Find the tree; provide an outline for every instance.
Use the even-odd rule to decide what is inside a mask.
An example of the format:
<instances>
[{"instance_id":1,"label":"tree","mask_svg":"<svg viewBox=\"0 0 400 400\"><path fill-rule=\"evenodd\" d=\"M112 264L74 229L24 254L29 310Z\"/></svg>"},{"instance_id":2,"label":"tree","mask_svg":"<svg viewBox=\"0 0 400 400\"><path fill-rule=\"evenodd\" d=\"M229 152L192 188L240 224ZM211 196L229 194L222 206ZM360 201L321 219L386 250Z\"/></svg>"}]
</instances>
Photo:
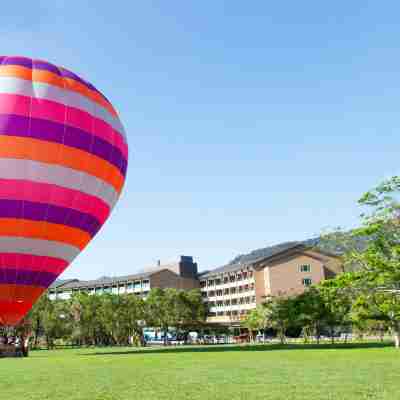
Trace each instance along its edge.
<instances>
[{"instance_id":1,"label":"tree","mask_svg":"<svg viewBox=\"0 0 400 400\"><path fill-rule=\"evenodd\" d=\"M352 271L348 276L347 287L352 289L354 294L351 312L351 318L360 328L363 321L379 321L387 326L392 331L396 348L400 348L400 205L399 201L400 189L400 176L395 176L390 179L384 181L376 187L362 196L358 203L366 210L361 215L362 226L349 233L350 237L358 243L362 237L362 246L353 246L344 255L345 264L352 267Z\"/></svg>"},{"instance_id":2,"label":"tree","mask_svg":"<svg viewBox=\"0 0 400 400\"><path fill-rule=\"evenodd\" d=\"M252 342L255 340L255 336L257 332L266 328L269 322L268 317L267 309L264 305L259 305L249 313L247 315L245 319L242 323L242 326L248 330L250 334Z\"/></svg>"},{"instance_id":3,"label":"tree","mask_svg":"<svg viewBox=\"0 0 400 400\"><path fill-rule=\"evenodd\" d=\"M276 296L278 297L271 297L263 304L267 326L276 330L281 343L281 345L285 343L286 338L285 334L287 329L292 325L296 318L296 313L295 302L294 298L288 297Z\"/></svg>"}]
</instances>

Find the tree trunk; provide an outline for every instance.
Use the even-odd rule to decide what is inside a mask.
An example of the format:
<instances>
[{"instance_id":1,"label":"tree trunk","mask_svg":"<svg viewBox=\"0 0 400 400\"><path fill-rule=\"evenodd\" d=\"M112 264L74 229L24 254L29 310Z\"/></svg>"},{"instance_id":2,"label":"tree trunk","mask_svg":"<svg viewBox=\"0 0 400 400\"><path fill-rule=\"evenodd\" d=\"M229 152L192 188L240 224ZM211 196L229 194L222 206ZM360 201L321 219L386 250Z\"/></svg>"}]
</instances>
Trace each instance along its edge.
<instances>
[{"instance_id":1,"label":"tree trunk","mask_svg":"<svg viewBox=\"0 0 400 400\"><path fill-rule=\"evenodd\" d=\"M400 323L397 323L394 328L394 336L395 346L398 350L400 347Z\"/></svg>"}]
</instances>

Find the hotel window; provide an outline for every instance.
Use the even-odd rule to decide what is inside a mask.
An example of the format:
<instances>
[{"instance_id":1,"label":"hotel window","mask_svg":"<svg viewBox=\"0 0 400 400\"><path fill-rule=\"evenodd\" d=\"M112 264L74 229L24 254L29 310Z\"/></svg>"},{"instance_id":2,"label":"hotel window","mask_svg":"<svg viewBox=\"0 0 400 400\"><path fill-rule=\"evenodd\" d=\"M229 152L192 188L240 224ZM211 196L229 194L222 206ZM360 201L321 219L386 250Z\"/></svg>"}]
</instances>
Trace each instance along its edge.
<instances>
[{"instance_id":1,"label":"hotel window","mask_svg":"<svg viewBox=\"0 0 400 400\"><path fill-rule=\"evenodd\" d=\"M244 298L242 297L240 298L239 299L239 304L244 304Z\"/></svg>"},{"instance_id":2,"label":"hotel window","mask_svg":"<svg viewBox=\"0 0 400 400\"><path fill-rule=\"evenodd\" d=\"M236 279L237 281L241 281L242 279L242 274L237 274Z\"/></svg>"},{"instance_id":3,"label":"hotel window","mask_svg":"<svg viewBox=\"0 0 400 400\"><path fill-rule=\"evenodd\" d=\"M209 297L214 297L215 295L215 291L209 291L208 294Z\"/></svg>"},{"instance_id":4,"label":"hotel window","mask_svg":"<svg viewBox=\"0 0 400 400\"><path fill-rule=\"evenodd\" d=\"M232 313L233 316L237 316L238 315L238 311L237 310L233 310Z\"/></svg>"},{"instance_id":5,"label":"hotel window","mask_svg":"<svg viewBox=\"0 0 400 400\"><path fill-rule=\"evenodd\" d=\"M313 283L312 282L311 278L303 278L302 281L303 286L309 286Z\"/></svg>"},{"instance_id":6,"label":"hotel window","mask_svg":"<svg viewBox=\"0 0 400 400\"><path fill-rule=\"evenodd\" d=\"M215 282L216 285L220 285L222 283L221 279L216 279Z\"/></svg>"},{"instance_id":7,"label":"hotel window","mask_svg":"<svg viewBox=\"0 0 400 400\"><path fill-rule=\"evenodd\" d=\"M204 298L208 297L207 296L207 293L205 292L201 292L201 296Z\"/></svg>"},{"instance_id":8,"label":"hotel window","mask_svg":"<svg viewBox=\"0 0 400 400\"><path fill-rule=\"evenodd\" d=\"M145 289L149 289L150 287L150 280L143 280L142 283L142 288Z\"/></svg>"},{"instance_id":9,"label":"hotel window","mask_svg":"<svg viewBox=\"0 0 400 400\"><path fill-rule=\"evenodd\" d=\"M230 306L230 300L225 300L225 306Z\"/></svg>"},{"instance_id":10,"label":"hotel window","mask_svg":"<svg viewBox=\"0 0 400 400\"><path fill-rule=\"evenodd\" d=\"M253 277L253 271L249 271L249 273L248 277L251 278Z\"/></svg>"},{"instance_id":11,"label":"hotel window","mask_svg":"<svg viewBox=\"0 0 400 400\"><path fill-rule=\"evenodd\" d=\"M251 283L250 288L250 290L254 290L255 288L255 284L253 283Z\"/></svg>"},{"instance_id":12,"label":"hotel window","mask_svg":"<svg viewBox=\"0 0 400 400\"><path fill-rule=\"evenodd\" d=\"M223 291L219 289L219 290L216 291L216 295L218 296L222 296L223 295Z\"/></svg>"},{"instance_id":13,"label":"hotel window","mask_svg":"<svg viewBox=\"0 0 400 400\"><path fill-rule=\"evenodd\" d=\"M224 295L228 295L229 293L229 288L225 288L224 291Z\"/></svg>"},{"instance_id":14,"label":"hotel window","mask_svg":"<svg viewBox=\"0 0 400 400\"><path fill-rule=\"evenodd\" d=\"M249 291L249 286L247 283L244 287L245 292L246 291Z\"/></svg>"},{"instance_id":15,"label":"hotel window","mask_svg":"<svg viewBox=\"0 0 400 400\"><path fill-rule=\"evenodd\" d=\"M224 284L228 283L229 281L229 280L228 276L225 276L223 282L224 280Z\"/></svg>"},{"instance_id":16,"label":"hotel window","mask_svg":"<svg viewBox=\"0 0 400 400\"><path fill-rule=\"evenodd\" d=\"M311 272L311 265L307 264L304 264L299 266L299 271L302 272Z\"/></svg>"},{"instance_id":17,"label":"hotel window","mask_svg":"<svg viewBox=\"0 0 400 400\"><path fill-rule=\"evenodd\" d=\"M209 280L208 282L207 280L207 286L209 287L214 285L214 281L213 280Z\"/></svg>"},{"instance_id":18,"label":"hotel window","mask_svg":"<svg viewBox=\"0 0 400 400\"><path fill-rule=\"evenodd\" d=\"M250 297L246 297L245 300L246 304L249 304L250 302Z\"/></svg>"},{"instance_id":19,"label":"hotel window","mask_svg":"<svg viewBox=\"0 0 400 400\"><path fill-rule=\"evenodd\" d=\"M238 292L241 293L242 293L243 289L243 287L241 286L238 287Z\"/></svg>"},{"instance_id":20,"label":"hotel window","mask_svg":"<svg viewBox=\"0 0 400 400\"><path fill-rule=\"evenodd\" d=\"M201 281L200 284L201 289L202 288L206 287L206 281Z\"/></svg>"},{"instance_id":21,"label":"hotel window","mask_svg":"<svg viewBox=\"0 0 400 400\"><path fill-rule=\"evenodd\" d=\"M230 275L229 280L230 278L230 282L235 282L235 275Z\"/></svg>"},{"instance_id":22,"label":"hotel window","mask_svg":"<svg viewBox=\"0 0 400 400\"><path fill-rule=\"evenodd\" d=\"M232 299L231 304L233 305L237 305L237 299Z\"/></svg>"},{"instance_id":23,"label":"hotel window","mask_svg":"<svg viewBox=\"0 0 400 400\"><path fill-rule=\"evenodd\" d=\"M232 294L236 293L236 287L231 287L230 290L231 295Z\"/></svg>"},{"instance_id":24,"label":"hotel window","mask_svg":"<svg viewBox=\"0 0 400 400\"><path fill-rule=\"evenodd\" d=\"M252 296L251 301L252 303L256 303L256 297L254 296Z\"/></svg>"},{"instance_id":25,"label":"hotel window","mask_svg":"<svg viewBox=\"0 0 400 400\"><path fill-rule=\"evenodd\" d=\"M208 305L211 309L211 307L215 307L215 303L216 302L212 301L208 303Z\"/></svg>"},{"instance_id":26,"label":"hotel window","mask_svg":"<svg viewBox=\"0 0 400 400\"><path fill-rule=\"evenodd\" d=\"M223 301L217 301L217 307L222 307L223 305Z\"/></svg>"},{"instance_id":27,"label":"hotel window","mask_svg":"<svg viewBox=\"0 0 400 400\"><path fill-rule=\"evenodd\" d=\"M248 275L248 273L247 272L243 272L243 279L247 279Z\"/></svg>"}]
</instances>

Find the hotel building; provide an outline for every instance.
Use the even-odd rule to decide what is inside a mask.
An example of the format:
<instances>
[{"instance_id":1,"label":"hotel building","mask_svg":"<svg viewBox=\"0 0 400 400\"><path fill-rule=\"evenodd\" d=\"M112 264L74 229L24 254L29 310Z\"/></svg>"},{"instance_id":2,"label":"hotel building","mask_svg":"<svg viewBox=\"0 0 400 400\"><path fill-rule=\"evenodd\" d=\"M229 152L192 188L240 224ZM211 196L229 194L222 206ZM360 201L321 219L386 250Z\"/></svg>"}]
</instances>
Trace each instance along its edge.
<instances>
[{"instance_id":1,"label":"hotel building","mask_svg":"<svg viewBox=\"0 0 400 400\"><path fill-rule=\"evenodd\" d=\"M200 288L203 300L208 305L209 313L207 322L211 324L219 324L237 326L250 310L261 304L270 296L299 294L311 285L335 276L343 271L340 257L317 250L298 242L289 242L263 249L263 255L253 260L232 263L210 271L198 273L198 268L192 257L181 256L178 262L164 265L158 263L156 267L137 274L113 278L105 277L97 280L83 281L76 279L55 281L49 289L49 298L69 299L74 292L85 292L91 294L112 293L116 294L133 293L144 298L152 288L173 288L185 290Z\"/></svg>"}]
</instances>

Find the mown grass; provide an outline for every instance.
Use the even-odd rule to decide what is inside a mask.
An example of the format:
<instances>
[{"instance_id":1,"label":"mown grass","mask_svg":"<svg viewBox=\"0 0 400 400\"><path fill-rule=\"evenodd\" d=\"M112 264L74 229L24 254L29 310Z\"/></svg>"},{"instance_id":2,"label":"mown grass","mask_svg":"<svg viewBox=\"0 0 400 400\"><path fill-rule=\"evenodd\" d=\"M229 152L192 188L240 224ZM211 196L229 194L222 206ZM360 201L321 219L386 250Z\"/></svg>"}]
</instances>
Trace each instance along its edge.
<instances>
[{"instance_id":1,"label":"mown grass","mask_svg":"<svg viewBox=\"0 0 400 400\"><path fill-rule=\"evenodd\" d=\"M10 400L79 400L83 399L98 400L162 400L200 399L233 400L239 399L298 400L302 399L347 400L367 399L380 400L400 400L400 352L389 346L369 345L311 346L294 345L290 346L267 345L247 346L218 346L136 350L131 348L77 349L32 352L28 359L0 359L0 398Z\"/></svg>"}]
</instances>

